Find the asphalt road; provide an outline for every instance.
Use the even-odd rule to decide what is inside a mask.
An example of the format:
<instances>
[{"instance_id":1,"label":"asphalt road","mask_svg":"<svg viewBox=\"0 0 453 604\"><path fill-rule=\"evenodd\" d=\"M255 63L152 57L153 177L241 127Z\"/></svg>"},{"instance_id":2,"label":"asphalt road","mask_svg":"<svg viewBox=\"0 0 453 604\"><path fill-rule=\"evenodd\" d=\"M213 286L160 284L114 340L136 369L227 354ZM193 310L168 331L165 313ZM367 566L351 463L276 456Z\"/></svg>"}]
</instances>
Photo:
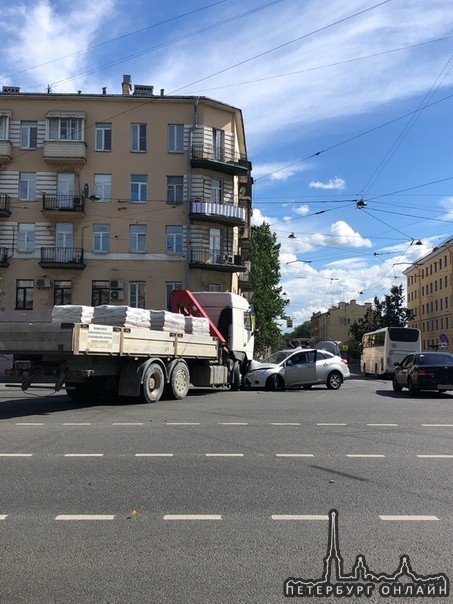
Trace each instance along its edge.
<instances>
[{"instance_id":1,"label":"asphalt road","mask_svg":"<svg viewBox=\"0 0 453 604\"><path fill-rule=\"evenodd\" d=\"M351 379L337 392L321 388L280 393L254 392L196 391L182 401L162 401L154 405L80 404L46 390L19 391L0 385L0 604L100 603L119 604L260 604L284 602L284 581L289 578L300 579L299 589L308 590L308 579L319 580L332 569L328 584L355 590L351 598L320 591L315 602L397 602L378 591L388 583L357 575L356 559L361 554L362 572L389 575L403 568L405 581L421 590L419 578L442 574L453 580L452 538L453 532L453 394L426 394L414 399L406 393L396 394L385 380ZM429 602L453 601L453 595L441 598L442 592L432 592ZM371 585L366 596L357 592L358 585ZM343 580L334 573L336 567L342 575L352 574L354 580ZM401 567L400 557L408 555L410 567ZM420 602L421 597L404 597L400 602Z\"/></svg>"}]
</instances>

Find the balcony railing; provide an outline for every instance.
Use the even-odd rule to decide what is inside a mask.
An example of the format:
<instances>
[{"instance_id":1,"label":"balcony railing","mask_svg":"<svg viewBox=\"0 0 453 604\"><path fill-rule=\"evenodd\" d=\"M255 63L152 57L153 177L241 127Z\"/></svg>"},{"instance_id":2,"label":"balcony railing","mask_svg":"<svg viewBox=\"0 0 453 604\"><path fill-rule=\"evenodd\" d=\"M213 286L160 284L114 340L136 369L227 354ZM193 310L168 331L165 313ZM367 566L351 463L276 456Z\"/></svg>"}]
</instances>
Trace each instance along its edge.
<instances>
[{"instance_id":1,"label":"balcony railing","mask_svg":"<svg viewBox=\"0 0 453 604\"><path fill-rule=\"evenodd\" d=\"M8 267L9 265L9 258L10 252L9 254L9 249L5 247L0 247L0 267Z\"/></svg>"},{"instance_id":2,"label":"balcony railing","mask_svg":"<svg viewBox=\"0 0 453 604\"><path fill-rule=\"evenodd\" d=\"M83 195L53 195L44 193L42 196L42 211L58 211L82 213L84 212L85 201Z\"/></svg>"},{"instance_id":3,"label":"balcony railing","mask_svg":"<svg viewBox=\"0 0 453 604\"><path fill-rule=\"evenodd\" d=\"M41 247L41 255L40 266L44 268L57 268L80 269L85 268L84 259L84 251L82 248L62 247Z\"/></svg>"},{"instance_id":4,"label":"balcony railing","mask_svg":"<svg viewBox=\"0 0 453 604\"><path fill-rule=\"evenodd\" d=\"M10 206L10 196L6 194L4 195L0 195L0 217L8 217L11 215Z\"/></svg>"},{"instance_id":5,"label":"balcony railing","mask_svg":"<svg viewBox=\"0 0 453 604\"><path fill-rule=\"evenodd\" d=\"M8 140L2 140L4 139L0 140L0 162L4 164L4 163L8 163L12 161L12 145L10 141Z\"/></svg>"},{"instance_id":6,"label":"balcony railing","mask_svg":"<svg viewBox=\"0 0 453 604\"><path fill-rule=\"evenodd\" d=\"M244 263L243 257L240 255L218 250L212 250L205 248L196 248L192 247L190 251L190 264L192 268L200 268L208 270L212 270L222 272L244 272L246 269Z\"/></svg>"},{"instance_id":7,"label":"balcony railing","mask_svg":"<svg viewBox=\"0 0 453 604\"><path fill-rule=\"evenodd\" d=\"M202 220L218 222L227 224L242 225L246 225L247 214L245 209L232 204L211 202L200 199L191 200L190 209L190 215L198 220Z\"/></svg>"},{"instance_id":8,"label":"balcony railing","mask_svg":"<svg viewBox=\"0 0 453 604\"><path fill-rule=\"evenodd\" d=\"M213 146L204 144L193 144L191 150L191 166L194 168L204 168L211 169L225 173L241 176L246 176L249 172L249 163L244 156L237 153L232 153L223 148Z\"/></svg>"}]
</instances>

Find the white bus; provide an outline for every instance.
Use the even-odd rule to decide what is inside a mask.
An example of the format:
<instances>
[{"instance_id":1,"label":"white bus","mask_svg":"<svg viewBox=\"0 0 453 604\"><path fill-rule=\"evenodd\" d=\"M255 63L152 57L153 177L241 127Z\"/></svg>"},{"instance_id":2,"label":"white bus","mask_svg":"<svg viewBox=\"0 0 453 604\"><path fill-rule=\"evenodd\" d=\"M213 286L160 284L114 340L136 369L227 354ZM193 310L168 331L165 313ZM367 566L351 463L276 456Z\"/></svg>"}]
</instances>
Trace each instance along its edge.
<instances>
[{"instance_id":1,"label":"white bus","mask_svg":"<svg viewBox=\"0 0 453 604\"><path fill-rule=\"evenodd\" d=\"M361 369L365 375L382 376L394 373L394 364L401 361L407 354L421 351L421 334L420 329L400 327L386 327L371 332L365 333L362 338L361 357Z\"/></svg>"}]
</instances>

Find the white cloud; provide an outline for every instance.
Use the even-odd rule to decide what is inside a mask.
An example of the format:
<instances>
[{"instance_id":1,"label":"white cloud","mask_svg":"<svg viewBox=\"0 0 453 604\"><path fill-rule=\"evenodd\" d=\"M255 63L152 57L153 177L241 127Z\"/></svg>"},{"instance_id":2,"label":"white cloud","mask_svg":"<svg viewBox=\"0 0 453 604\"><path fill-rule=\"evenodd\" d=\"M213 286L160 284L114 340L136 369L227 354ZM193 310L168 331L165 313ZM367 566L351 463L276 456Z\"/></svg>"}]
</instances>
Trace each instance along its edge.
<instances>
[{"instance_id":1,"label":"white cloud","mask_svg":"<svg viewBox=\"0 0 453 604\"><path fill-rule=\"evenodd\" d=\"M308 207L306 204L298 206L294 209L295 213L301 216L303 216L307 215L310 211L309 205Z\"/></svg>"},{"instance_id":2,"label":"white cloud","mask_svg":"<svg viewBox=\"0 0 453 604\"><path fill-rule=\"evenodd\" d=\"M327 235L318 233L313 234L310 238L313 245L347 247L365 247L369 248L372 247L372 243L370 239L362 237L359 233L353 230L346 222L341 220L334 223L330 226L331 235Z\"/></svg>"},{"instance_id":3,"label":"white cloud","mask_svg":"<svg viewBox=\"0 0 453 604\"><path fill-rule=\"evenodd\" d=\"M328 181L327 182L315 181L310 182L309 187L311 188L329 190L345 190L345 180L336 176L335 178Z\"/></svg>"}]
</instances>

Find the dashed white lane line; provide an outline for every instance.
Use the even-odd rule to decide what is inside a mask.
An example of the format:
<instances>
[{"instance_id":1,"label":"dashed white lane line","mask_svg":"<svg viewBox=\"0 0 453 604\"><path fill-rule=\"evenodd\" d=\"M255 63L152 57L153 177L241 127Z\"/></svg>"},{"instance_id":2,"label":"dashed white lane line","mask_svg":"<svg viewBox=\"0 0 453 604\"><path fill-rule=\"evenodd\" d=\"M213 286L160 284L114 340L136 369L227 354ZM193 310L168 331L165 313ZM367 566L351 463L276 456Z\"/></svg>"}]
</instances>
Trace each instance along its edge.
<instances>
[{"instance_id":1,"label":"dashed white lane line","mask_svg":"<svg viewBox=\"0 0 453 604\"><path fill-rule=\"evenodd\" d=\"M294 515L271 515L272 520L281 521L287 520L310 521L327 520L329 519L328 515L305 515Z\"/></svg>"},{"instance_id":2,"label":"dashed white lane line","mask_svg":"<svg viewBox=\"0 0 453 604\"><path fill-rule=\"evenodd\" d=\"M449 454L420 454L416 456L419 458L453 458L453 455Z\"/></svg>"},{"instance_id":3,"label":"dashed white lane line","mask_svg":"<svg viewBox=\"0 0 453 604\"><path fill-rule=\"evenodd\" d=\"M174 454L172 453L139 453L135 454L135 457L173 457Z\"/></svg>"},{"instance_id":4,"label":"dashed white lane line","mask_svg":"<svg viewBox=\"0 0 453 604\"><path fill-rule=\"evenodd\" d=\"M200 422L166 422L166 425L178 426L183 425L200 425Z\"/></svg>"},{"instance_id":5,"label":"dashed white lane line","mask_svg":"<svg viewBox=\"0 0 453 604\"><path fill-rule=\"evenodd\" d=\"M67 453L63 456L66 457L80 458L83 457L102 457L105 455L102 453Z\"/></svg>"},{"instance_id":6,"label":"dashed white lane line","mask_svg":"<svg viewBox=\"0 0 453 604\"><path fill-rule=\"evenodd\" d=\"M4 514L0 515L0 520L5 520L7 516L7 514Z\"/></svg>"},{"instance_id":7,"label":"dashed white lane line","mask_svg":"<svg viewBox=\"0 0 453 604\"><path fill-rule=\"evenodd\" d=\"M29 453L0 453L0 457L32 457L33 454Z\"/></svg>"},{"instance_id":8,"label":"dashed white lane line","mask_svg":"<svg viewBox=\"0 0 453 604\"><path fill-rule=\"evenodd\" d=\"M181 514L168 514L163 516L163 519L168 521L177 520L188 520L192 521L197 520L221 520L222 516L213 514L209 515Z\"/></svg>"},{"instance_id":9,"label":"dashed white lane line","mask_svg":"<svg viewBox=\"0 0 453 604\"><path fill-rule=\"evenodd\" d=\"M367 423L366 425L370 427L396 427L399 425L395 423Z\"/></svg>"},{"instance_id":10,"label":"dashed white lane line","mask_svg":"<svg viewBox=\"0 0 453 604\"><path fill-rule=\"evenodd\" d=\"M278 426L299 426L302 424L299 422L273 422L269 425Z\"/></svg>"},{"instance_id":11,"label":"dashed white lane line","mask_svg":"<svg viewBox=\"0 0 453 604\"><path fill-rule=\"evenodd\" d=\"M44 422L16 422L15 426L43 426L44 424Z\"/></svg>"},{"instance_id":12,"label":"dashed white lane line","mask_svg":"<svg viewBox=\"0 0 453 604\"><path fill-rule=\"evenodd\" d=\"M141 426L145 424L142 422L116 422L111 424L113 425L111 426Z\"/></svg>"},{"instance_id":13,"label":"dashed white lane line","mask_svg":"<svg viewBox=\"0 0 453 604\"><path fill-rule=\"evenodd\" d=\"M422 424L422 427L453 427L453 424Z\"/></svg>"},{"instance_id":14,"label":"dashed white lane line","mask_svg":"<svg viewBox=\"0 0 453 604\"><path fill-rule=\"evenodd\" d=\"M93 425L89 422L67 422L63 423L63 426L89 426Z\"/></svg>"},{"instance_id":15,"label":"dashed white lane line","mask_svg":"<svg viewBox=\"0 0 453 604\"><path fill-rule=\"evenodd\" d=\"M206 453L205 456L208 457L244 457L244 454L242 453Z\"/></svg>"},{"instance_id":16,"label":"dashed white lane line","mask_svg":"<svg viewBox=\"0 0 453 604\"><path fill-rule=\"evenodd\" d=\"M348 424L344 423L318 423L315 425L320 426L345 426Z\"/></svg>"},{"instance_id":17,"label":"dashed white lane line","mask_svg":"<svg viewBox=\"0 0 453 604\"><path fill-rule=\"evenodd\" d=\"M295 454L291 453L279 453L275 454L276 457L287 458L312 458L315 456L312 454L305 454L299 453Z\"/></svg>"},{"instance_id":18,"label":"dashed white lane line","mask_svg":"<svg viewBox=\"0 0 453 604\"><path fill-rule=\"evenodd\" d=\"M105 515L83 514L76 515L60 515L56 516L55 520L69 521L74 520L81 520L85 521L98 520L113 520L115 516L113 515Z\"/></svg>"},{"instance_id":19,"label":"dashed white lane line","mask_svg":"<svg viewBox=\"0 0 453 604\"><path fill-rule=\"evenodd\" d=\"M248 422L219 422L219 425L232 426L247 426L249 425Z\"/></svg>"},{"instance_id":20,"label":"dashed white lane line","mask_svg":"<svg viewBox=\"0 0 453 604\"><path fill-rule=\"evenodd\" d=\"M383 458L386 456L383 454L347 454L346 456L350 458Z\"/></svg>"},{"instance_id":21,"label":"dashed white lane line","mask_svg":"<svg viewBox=\"0 0 453 604\"><path fill-rule=\"evenodd\" d=\"M414 515L379 515L379 518L384 521L438 521L439 519L437 516L421 515L420 516Z\"/></svg>"}]
</instances>

